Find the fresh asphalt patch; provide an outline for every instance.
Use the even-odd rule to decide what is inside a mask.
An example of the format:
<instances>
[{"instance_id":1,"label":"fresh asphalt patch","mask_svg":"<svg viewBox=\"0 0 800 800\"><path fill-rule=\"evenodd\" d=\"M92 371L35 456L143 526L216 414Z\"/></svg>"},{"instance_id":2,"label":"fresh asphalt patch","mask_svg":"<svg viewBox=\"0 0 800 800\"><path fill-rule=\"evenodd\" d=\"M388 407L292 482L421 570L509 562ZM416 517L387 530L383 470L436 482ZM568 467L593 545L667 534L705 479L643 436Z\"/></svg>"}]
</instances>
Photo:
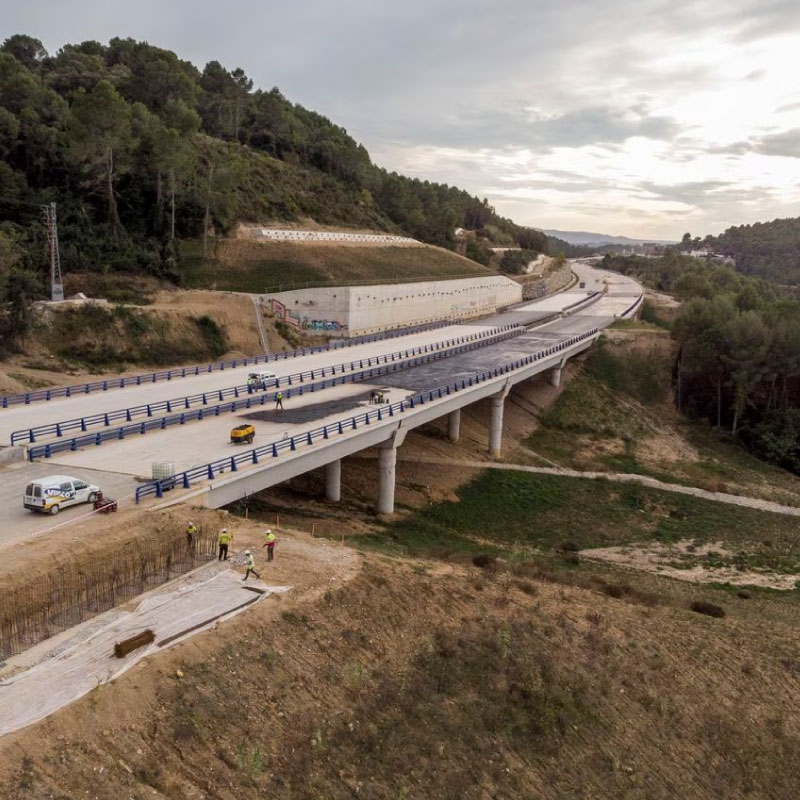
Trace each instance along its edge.
<instances>
[{"instance_id":1,"label":"fresh asphalt patch","mask_svg":"<svg viewBox=\"0 0 800 800\"><path fill-rule=\"evenodd\" d=\"M370 392L377 388L375 384L364 385L364 392L356 395L344 398L333 399L292 408L292 397L284 397L282 410L272 407L268 409L253 411L243 416L246 420L254 422L260 421L290 424L302 424L323 419L335 414L350 413L356 413L369 408Z\"/></svg>"}]
</instances>

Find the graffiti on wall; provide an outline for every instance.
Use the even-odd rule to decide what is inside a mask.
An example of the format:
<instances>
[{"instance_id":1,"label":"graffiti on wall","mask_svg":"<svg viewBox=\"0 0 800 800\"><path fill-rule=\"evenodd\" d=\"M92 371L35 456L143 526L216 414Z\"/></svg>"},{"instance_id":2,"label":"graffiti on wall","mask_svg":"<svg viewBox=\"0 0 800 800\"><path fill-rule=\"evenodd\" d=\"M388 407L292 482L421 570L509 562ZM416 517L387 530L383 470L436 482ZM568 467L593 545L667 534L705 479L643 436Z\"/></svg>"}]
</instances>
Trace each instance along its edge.
<instances>
[{"instance_id":1,"label":"graffiti on wall","mask_svg":"<svg viewBox=\"0 0 800 800\"><path fill-rule=\"evenodd\" d=\"M303 329L324 332L340 332L345 331L348 327L335 320L313 320L305 316L300 324Z\"/></svg>"},{"instance_id":2,"label":"graffiti on wall","mask_svg":"<svg viewBox=\"0 0 800 800\"><path fill-rule=\"evenodd\" d=\"M311 319L307 317L301 318L298 313L292 311L277 299L271 298L271 309L276 319L291 325L294 327L310 331L320 332L343 333L347 331L348 327L337 320L325 320Z\"/></svg>"},{"instance_id":3,"label":"graffiti on wall","mask_svg":"<svg viewBox=\"0 0 800 800\"><path fill-rule=\"evenodd\" d=\"M295 327L299 328L301 324L299 315L296 313L291 311L282 303L278 300L273 298L271 300L271 310L277 320L291 325Z\"/></svg>"}]
</instances>

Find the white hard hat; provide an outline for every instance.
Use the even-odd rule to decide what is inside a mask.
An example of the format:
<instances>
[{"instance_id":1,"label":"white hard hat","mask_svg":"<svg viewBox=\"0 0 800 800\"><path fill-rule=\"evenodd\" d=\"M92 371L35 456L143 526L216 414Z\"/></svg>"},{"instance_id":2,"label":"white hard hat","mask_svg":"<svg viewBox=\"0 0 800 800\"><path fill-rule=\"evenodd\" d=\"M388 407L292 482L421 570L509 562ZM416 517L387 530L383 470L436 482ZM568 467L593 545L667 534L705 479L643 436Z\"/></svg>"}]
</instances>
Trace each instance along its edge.
<instances>
[{"instance_id":1,"label":"white hard hat","mask_svg":"<svg viewBox=\"0 0 800 800\"><path fill-rule=\"evenodd\" d=\"M269 528L265 530L265 533L269 534L269 533L273 532Z\"/></svg>"},{"instance_id":2,"label":"white hard hat","mask_svg":"<svg viewBox=\"0 0 800 800\"><path fill-rule=\"evenodd\" d=\"M221 532L225 533L226 531L227 533L227 528L223 528Z\"/></svg>"},{"instance_id":3,"label":"white hard hat","mask_svg":"<svg viewBox=\"0 0 800 800\"><path fill-rule=\"evenodd\" d=\"M249 556L251 554L249 550L246 550L244 554Z\"/></svg>"}]
</instances>

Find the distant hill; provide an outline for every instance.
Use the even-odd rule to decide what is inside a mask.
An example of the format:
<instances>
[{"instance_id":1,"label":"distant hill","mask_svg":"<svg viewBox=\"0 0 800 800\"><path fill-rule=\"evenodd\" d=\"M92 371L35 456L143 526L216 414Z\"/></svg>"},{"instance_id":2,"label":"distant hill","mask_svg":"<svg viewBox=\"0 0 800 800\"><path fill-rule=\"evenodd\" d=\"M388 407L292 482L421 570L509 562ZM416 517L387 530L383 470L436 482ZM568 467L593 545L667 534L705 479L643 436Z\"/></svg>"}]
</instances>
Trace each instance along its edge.
<instances>
[{"instance_id":1,"label":"distant hill","mask_svg":"<svg viewBox=\"0 0 800 800\"><path fill-rule=\"evenodd\" d=\"M730 227L718 236L707 236L702 243L714 251L734 258L737 270L745 274L762 277L783 285L800 285L800 218L785 218L762 223Z\"/></svg>"},{"instance_id":2,"label":"distant hill","mask_svg":"<svg viewBox=\"0 0 800 800\"><path fill-rule=\"evenodd\" d=\"M599 245L642 245L647 243L654 244L674 244L674 240L646 239L636 239L623 236L614 236L600 233L579 231L543 230L546 235L565 241L570 244L582 246Z\"/></svg>"}]
</instances>

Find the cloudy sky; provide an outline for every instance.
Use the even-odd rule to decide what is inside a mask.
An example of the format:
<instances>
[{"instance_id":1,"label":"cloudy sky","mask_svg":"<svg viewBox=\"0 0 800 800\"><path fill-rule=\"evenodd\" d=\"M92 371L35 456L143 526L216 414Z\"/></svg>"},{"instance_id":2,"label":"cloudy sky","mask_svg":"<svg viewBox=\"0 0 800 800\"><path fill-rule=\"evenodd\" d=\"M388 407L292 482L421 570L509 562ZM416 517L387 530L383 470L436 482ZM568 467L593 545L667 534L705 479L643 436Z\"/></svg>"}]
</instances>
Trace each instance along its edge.
<instances>
[{"instance_id":1,"label":"cloudy sky","mask_svg":"<svg viewBox=\"0 0 800 800\"><path fill-rule=\"evenodd\" d=\"M40 38L51 53L67 42L128 36L171 49L200 67L213 58L232 68L240 65L261 88L279 87L286 96L333 119L364 144L378 164L405 174L457 185L488 199L504 216L535 227L598 231L644 238L679 238L686 230L696 234L717 233L729 225L800 215L800 4L797 0L390 0L243 0L229 4L204 0L27 0L23 3L0 0L0 37L23 32Z\"/></svg>"}]
</instances>

